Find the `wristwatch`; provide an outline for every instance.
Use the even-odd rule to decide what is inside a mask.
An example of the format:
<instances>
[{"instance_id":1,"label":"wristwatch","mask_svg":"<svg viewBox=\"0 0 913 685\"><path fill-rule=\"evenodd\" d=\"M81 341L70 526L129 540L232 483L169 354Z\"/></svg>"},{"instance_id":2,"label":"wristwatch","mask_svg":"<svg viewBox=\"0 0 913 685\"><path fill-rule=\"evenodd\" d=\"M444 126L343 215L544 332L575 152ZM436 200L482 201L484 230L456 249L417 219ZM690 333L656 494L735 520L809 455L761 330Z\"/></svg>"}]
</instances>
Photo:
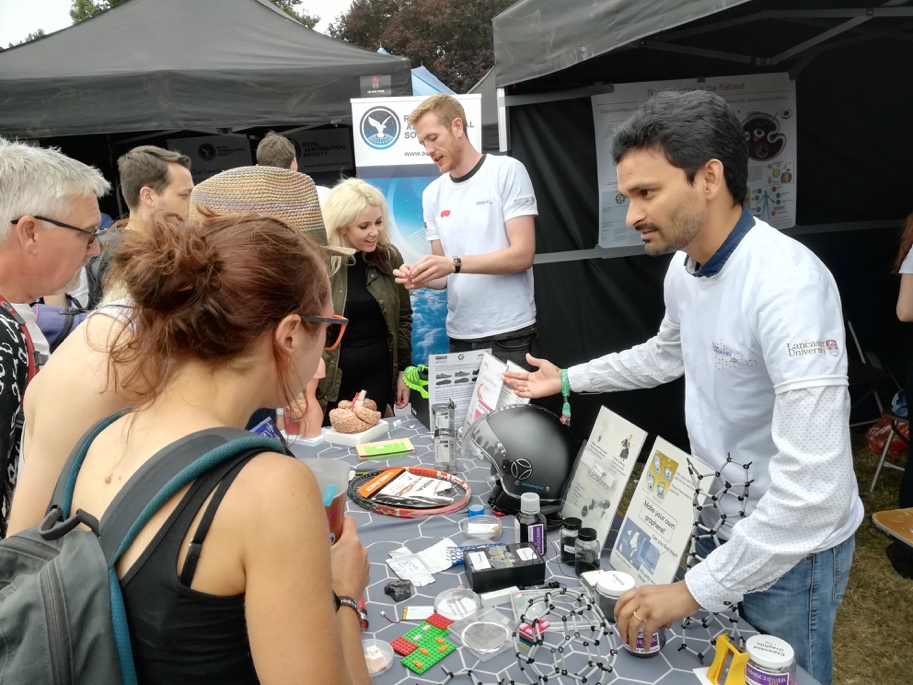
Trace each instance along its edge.
<instances>
[{"instance_id":1,"label":"wristwatch","mask_svg":"<svg viewBox=\"0 0 913 685\"><path fill-rule=\"evenodd\" d=\"M452 257L452 261L454 268L454 274L459 274L462 266L462 262L460 257Z\"/></svg>"},{"instance_id":2,"label":"wristwatch","mask_svg":"<svg viewBox=\"0 0 913 685\"><path fill-rule=\"evenodd\" d=\"M341 606L347 606L353 609L359 617L360 625L362 631L367 630L369 624L367 613L353 598L346 596L338 596L334 591L333 593L335 609L338 612Z\"/></svg>"}]
</instances>

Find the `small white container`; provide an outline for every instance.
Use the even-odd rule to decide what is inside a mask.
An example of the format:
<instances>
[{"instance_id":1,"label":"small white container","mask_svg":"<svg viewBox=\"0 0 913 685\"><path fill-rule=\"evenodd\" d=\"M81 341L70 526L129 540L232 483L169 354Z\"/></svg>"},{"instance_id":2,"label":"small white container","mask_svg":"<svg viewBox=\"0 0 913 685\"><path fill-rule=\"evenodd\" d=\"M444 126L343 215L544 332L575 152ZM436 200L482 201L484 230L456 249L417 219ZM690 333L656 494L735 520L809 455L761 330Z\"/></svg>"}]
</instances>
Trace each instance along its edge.
<instances>
[{"instance_id":1,"label":"small white container","mask_svg":"<svg viewBox=\"0 0 913 685\"><path fill-rule=\"evenodd\" d=\"M608 622L615 623L614 612L617 601L623 594L635 588L635 581L633 577L626 573L614 571L602 571L599 576L595 588L598 604Z\"/></svg>"},{"instance_id":2,"label":"small white container","mask_svg":"<svg viewBox=\"0 0 913 685\"><path fill-rule=\"evenodd\" d=\"M795 674L795 655L794 650L785 640L769 635L755 635L746 639L746 651L750 657L745 668L745 679L746 685L790 685Z\"/></svg>"},{"instance_id":3,"label":"small white container","mask_svg":"<svg viewBox=\"0 0 913 685\"><path fill-rule=\"evenodd\" d=\"M389 670L393 664L394 658L394 651L389 643L375 639L364 639L362 642L363 652L370 677L374 678Z\"/></svg>"},{"instance_id":4,"label":"small white container","mask_svg":"<svg viewBox=\"0 0 913 685\"><path fill-rule=\"evenodd\" d=\"M501 535L503 527L500 518L492 515L482 515L464 518L460 522L460 531L470 540L489 541L498 540Z\"/></svg>"}]
</instances>

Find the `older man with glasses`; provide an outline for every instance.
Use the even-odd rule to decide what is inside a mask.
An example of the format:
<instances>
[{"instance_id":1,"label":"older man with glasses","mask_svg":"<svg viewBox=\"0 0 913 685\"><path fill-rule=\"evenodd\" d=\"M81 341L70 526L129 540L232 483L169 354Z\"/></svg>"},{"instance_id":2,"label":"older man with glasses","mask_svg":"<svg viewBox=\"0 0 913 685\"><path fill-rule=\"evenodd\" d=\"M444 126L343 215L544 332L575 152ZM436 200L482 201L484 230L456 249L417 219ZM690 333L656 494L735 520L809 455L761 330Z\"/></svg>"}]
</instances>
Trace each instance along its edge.
<instances>
[{"instance_id":1,"label":"older man with glasses","mask_svg":"<svg viewBox=\"0 0 913 685\"><path fill-rule=\"evenodd\" d=\"M96 237L100 216L97 198L105 194L111 187L98 170L65 156L57 150L34 147L0 138L0 295L0 452L0 537L5 537L13 490L16 484L23 422L23 394L43 361L22 312L28 313L28 303L46 294L64 291L90 257L99 253ZM12 303L26 303L16 308Z\"/></svg>"},{"instance_id":2,"label":"older man with glasses","mask_svg":"<svg viewBox=\"0 0 913 685\"><path fill-rule=\"evenodd\" d=\"M131 302L126 298L105 303L62 343L29 391L25 406L27 422L24 452L25 464L9 526L11 534L41 522L59 472L76 441L98 420L145 398L128 397L122 388L109 381L109 359L105 349L110 335L130 335L124 328L129 317ZM190 210L191 220L204 214L224 214L253 213L276 217L325 246L326 236L314 183L308 176L286 169L259 166L238 168L222 172L204 181L193 189ZM307 313L308 320L327 324L325 347L338 345L348 320L341 317L321 317ZM51 213L41 213L88 230L92 222L82 223ZM352 254L352 250L337 248L344 254Z\"/></svg>"}]
</instances>

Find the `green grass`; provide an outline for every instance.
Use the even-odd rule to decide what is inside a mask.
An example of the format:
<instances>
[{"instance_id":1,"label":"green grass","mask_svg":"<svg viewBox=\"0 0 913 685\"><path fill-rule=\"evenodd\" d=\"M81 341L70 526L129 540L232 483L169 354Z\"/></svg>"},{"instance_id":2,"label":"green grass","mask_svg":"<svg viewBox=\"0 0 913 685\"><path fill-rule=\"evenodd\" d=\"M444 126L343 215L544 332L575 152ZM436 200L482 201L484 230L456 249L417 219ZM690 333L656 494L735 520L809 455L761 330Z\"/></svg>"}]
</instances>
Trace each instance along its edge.
<instances>
[{"instance_id":1,"label":"green grass","mask_svg":"<svg viewBox=\"0 0 913 685\"><path fill-rule=\"evenodd\" d=\"M834 637L835 685L907 685L913 681L913 580L904 579L895 572L884 552L889 540L871 526L870 517L874 512L896 508L901 473L893 470L883 470L874 493L868 493L878 457L869 448L861 434L854 436L855 468L866 513L865 518L857 533L855 556L843 604L838 613Z\"/></svg>"}]
</instances>

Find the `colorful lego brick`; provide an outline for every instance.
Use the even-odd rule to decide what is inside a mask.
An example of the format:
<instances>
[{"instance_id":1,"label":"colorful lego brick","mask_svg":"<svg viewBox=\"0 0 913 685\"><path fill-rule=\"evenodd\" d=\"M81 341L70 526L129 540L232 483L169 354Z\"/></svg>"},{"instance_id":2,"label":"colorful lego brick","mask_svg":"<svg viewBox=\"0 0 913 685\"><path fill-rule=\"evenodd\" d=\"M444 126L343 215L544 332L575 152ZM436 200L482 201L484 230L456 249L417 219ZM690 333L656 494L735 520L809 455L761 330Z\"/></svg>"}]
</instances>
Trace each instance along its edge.
<instances>
[{"instance_id":1,"label":"colorful lego brick","mask_svg":"<svg viewBox=\"0 0 913 685\"><path fill-rule=\"evenodd\" d=\"M456 649L455 645L441 638L439 638L429 643L428 647L421 647L409 655L404 657L401 661L408 669L419 675L423 674L440 661ZM428 652L426 655L422 652Z\"/></svg>"},{"instance_id":2,"label":"colorful lego brick","mask_svg":"<svg viewBox=\"0 0 913 685\"><path fill-rule=\"evenodd\" d=\"M419 646L423 646L437 637L444 637L450 631L446 629L441 629L433 626L427 623L423 623L418 626L407 633L404 637L408 640Z\"/></svg>"},{"instance_id":3,"label":"colorful lego brick","mask_svg":"<svg viewBox=\"0 0 913 685\"><path fill-rule=\"evenodd\" d=\"M403 637L398 637L390 643L396 653L405 656L414 652L417 648L416 644Z\"/></svg>"},{"instance_id":4,"label":"colorful lego brick","mask_svg":"<svg viewBox=\"0 0 913 685\"><path fill-rule=\"evenodd\" d=\"M425 622L437 628L444 630L449 630L449 626L454 623L453 621L436 612L435 612L425 620Z\"/></svg>"},{"instance_id":5,"label":"colorful lego brick","mask_svg":"<svg viewBox=\"0 0 913 685\"><path fill-rule=\"evenodd\" d=\"M550 625L549 621L540 621L534 626L525 623L521 623L518 630L521 638L524 638L531 643L535 643L541 635Z\"/></svg>"}]
</instances>

